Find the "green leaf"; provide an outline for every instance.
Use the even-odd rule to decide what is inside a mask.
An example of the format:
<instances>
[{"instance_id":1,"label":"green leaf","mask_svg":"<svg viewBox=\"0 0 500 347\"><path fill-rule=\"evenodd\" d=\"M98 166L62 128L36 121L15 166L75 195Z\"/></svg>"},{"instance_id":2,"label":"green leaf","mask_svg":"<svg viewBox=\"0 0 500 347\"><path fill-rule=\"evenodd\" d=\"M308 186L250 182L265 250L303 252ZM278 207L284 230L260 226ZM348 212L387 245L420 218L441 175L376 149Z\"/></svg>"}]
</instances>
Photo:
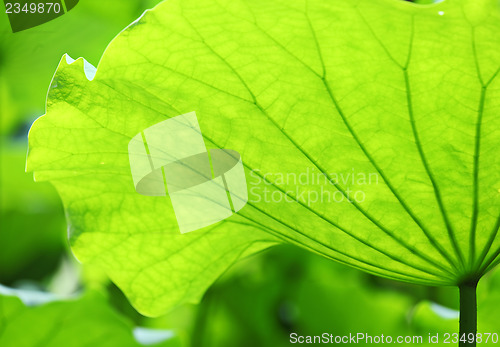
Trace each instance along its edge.
<instances>
[{"instance_id":1,"label":"green leaf","mask_svg":"<svg viewBox=\"0 0 500 347\"><path fill-rule=\"evenodd\" d=\"M99 341L99 346L108 347L120 346L137 347L144 345L138 341L147 341L147 337L155 337L159 335L159 330L142 329L134 329L141 333L135 333L137 341L134 337L132 324L113 310L107 303L105 298L97 293L91 293L77 299L50 302L40 306L32 307L25 306L20 299L14 296L0 296L0 345L7 347L29 347L41 345L49 347L67 346L72 347L88 346ZM164 339L164 342L154 343L156 347L181 346L176 338Z\"/></svg>"},{"instance_id":2,"label":"green leaf","mask_svg":"<svg viewBox=\"0 0 500 347\"><path fill-rule=\"evenodd\" d=\"M470 1L450 0L428 7L392 0L324 1L168 0L132 24L112 42L102 57L94 80L86 79L82 58L71 64L62 59L49 91L46 115L37 120L31 130L28 170L34 170L36 180L51 180L63 199L70 228L73 251L80 260L101 266L142 314L157 315L178 303L198 300L208 286L237 259L277 243L294 243L324 256L380 276L419 284L454 285L469 277L478 278L496 262L500 253L499 202L500 81L499 5L497 0ZM208 148L227 148L240 152L244 164L250 199L243 209L222 222L181 236L169 198L137 195L131 177L127 148L130 139L150 125L195 110Z\"/></svg>"}]
</instances>

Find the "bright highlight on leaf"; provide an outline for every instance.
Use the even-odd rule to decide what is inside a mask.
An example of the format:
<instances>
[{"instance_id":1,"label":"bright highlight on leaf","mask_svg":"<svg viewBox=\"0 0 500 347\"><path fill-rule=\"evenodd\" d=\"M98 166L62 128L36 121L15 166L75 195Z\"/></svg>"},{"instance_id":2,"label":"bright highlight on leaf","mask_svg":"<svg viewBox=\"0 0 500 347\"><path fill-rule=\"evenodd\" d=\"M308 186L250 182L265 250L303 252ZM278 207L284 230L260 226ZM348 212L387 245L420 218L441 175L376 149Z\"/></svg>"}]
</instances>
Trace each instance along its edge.
<instances>
[{"instance_id":1,"label":"bright highlight on leaf","mask_svg":"<svg viewBox=\"0 0 500 347\"><path fill-rule=\"evenodd\" d=\"M500 8L497 0L470 1L449 0L429 7L392 0L325 1L169 0L156 7L120 34L108 47L91 82L85 76L82 58L69 65L63 58L48 93L47 114L36 121L31 130L28 169L35 171L36 180L49 180L57 187L66 208L73 251L80 261L101 265L140 312L155 316L182 302L198 300L208 286L237 259L278 243L289 242L343 263L383 277L430 285L455 285L467 279L476 280L500 261L500 216L499 182L500 108ZM142 130L163 120L195 110L208 148L229 148L241 154L249 191L247 205L229 218L200 230L180 236L170 198L136 194L131 176L127 148L129 141Z\"/></svg>"}]
</instances>

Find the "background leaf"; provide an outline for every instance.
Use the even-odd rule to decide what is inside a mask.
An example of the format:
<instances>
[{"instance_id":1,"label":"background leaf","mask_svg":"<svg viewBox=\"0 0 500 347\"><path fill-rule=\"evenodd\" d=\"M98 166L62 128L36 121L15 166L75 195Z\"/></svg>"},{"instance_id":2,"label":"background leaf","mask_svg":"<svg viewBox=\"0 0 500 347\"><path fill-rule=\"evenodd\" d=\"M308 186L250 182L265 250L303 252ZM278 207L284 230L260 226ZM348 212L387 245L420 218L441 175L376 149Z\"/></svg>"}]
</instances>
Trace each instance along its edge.
<instances>
[{"instance_id":1,"label":"background leaf","mask_svg":"<svg viewBox=\"0 0 500 347\"><path fill-rule=\"evenodd\" d=\"M144 345L134 338L132 324L111 309L105 302L105 298L96 293L89 293L82 298L64 301L57 301L34 307L27 307L23 305L20 299L14 296L0 296L0 316L4 318L0 323L0 345L7 347L15 346L29 347L41 344L48 347L58 347L62 346L75 347L86 346L97 343L101 347L115 346L138 347ZM158 347L176 347L181 346L179 340L170 338L150 345ZM143 330L143 337L147 330Z\"/></svg>"},{"instance_id":2,"label":"background leaf","mask_svg":"<svg viewBox=\"0 0 500 347\"><path fill-rule=\"evenodd\" d=\"M145 0L129 1L109 0L105 2L97 0L81 0L76 7L66 14L54 20L39 26L13 34L5 11L0 12L0 115L0 134L5 135L12 131L18 131L24 121L31 121L36 117L44 113L46 93L58 61L62 54L67 53L77 56L85 56L92 64L97 64L105 48L111 39L118 34L121 29L137 17L146 9L155 5L159 0Z\"/></svg>"}]
</instances>

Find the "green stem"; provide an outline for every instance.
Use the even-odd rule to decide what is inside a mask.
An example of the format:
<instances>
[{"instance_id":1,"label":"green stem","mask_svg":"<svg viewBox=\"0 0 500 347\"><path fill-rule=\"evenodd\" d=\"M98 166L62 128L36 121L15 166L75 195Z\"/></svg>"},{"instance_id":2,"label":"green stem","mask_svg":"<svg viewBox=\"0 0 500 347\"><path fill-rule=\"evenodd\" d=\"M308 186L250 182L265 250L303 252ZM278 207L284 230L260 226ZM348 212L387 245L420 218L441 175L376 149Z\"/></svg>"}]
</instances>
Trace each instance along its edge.
<instances>
[{"instance_id":1,"label":"green stem","mask_svg":"<svg viewBox=\"0 0 500 347\"><path fill-rule=\"evenodd\" d=\"M460 331L459 336L460 340L459 347L475 347L476 345L475 339L477 331L477 300L476 295L477 281L470 281L462 283L459 287L460 297ZM474 337L472 338L473 342L469 344L469 334Z\"/></svg>"}]
</instances>

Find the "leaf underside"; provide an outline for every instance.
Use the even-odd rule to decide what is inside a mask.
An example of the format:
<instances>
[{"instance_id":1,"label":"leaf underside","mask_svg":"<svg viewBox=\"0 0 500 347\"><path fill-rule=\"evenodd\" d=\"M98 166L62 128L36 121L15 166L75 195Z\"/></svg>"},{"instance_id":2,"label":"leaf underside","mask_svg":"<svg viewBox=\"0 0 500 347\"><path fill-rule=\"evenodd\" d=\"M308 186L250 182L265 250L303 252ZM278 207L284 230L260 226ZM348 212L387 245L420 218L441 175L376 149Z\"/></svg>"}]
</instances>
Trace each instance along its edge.
<instances>
[{"instance_id":1,"label":"leaf underside","mask_svg":"<svg viewBox=\"0 0 500 347\"><path fill-rule=\"evenodd\" d=\"M210 284L237 259L278 243L290 242L337 261L383 277L420 284L454 285L468 277L478 278L499 262L500 188L499 173L500 114L500 8L497 0L470 1L450 0L429 7L393 0L327 1L235 0L169 0L148 11L113 40L102 58L92 82L84 76L82 58L71 64L61 61L48 94L47 114L35 121L29 136L28 170L34 170L36 180L51 180L64 200L73 252L82 261L101 265L142 314L157 315L179 303L198 300ZM195 110L208 148L229 148L241 154L250 191L248 205L228 219L195 232L180 235L169 197L141 196L134 191L126 148L131 138L144 129L163 120ZM312 199L311 191L340 198L341 202ZM363 199L346 199L350 192L362 192ZM269 200L264 194L277 197L287 193L288 199ZM304 183L291 178L301 175L309 177ZM356 178L370 177L369 183Z\"/></svg>"}]
</instances>

